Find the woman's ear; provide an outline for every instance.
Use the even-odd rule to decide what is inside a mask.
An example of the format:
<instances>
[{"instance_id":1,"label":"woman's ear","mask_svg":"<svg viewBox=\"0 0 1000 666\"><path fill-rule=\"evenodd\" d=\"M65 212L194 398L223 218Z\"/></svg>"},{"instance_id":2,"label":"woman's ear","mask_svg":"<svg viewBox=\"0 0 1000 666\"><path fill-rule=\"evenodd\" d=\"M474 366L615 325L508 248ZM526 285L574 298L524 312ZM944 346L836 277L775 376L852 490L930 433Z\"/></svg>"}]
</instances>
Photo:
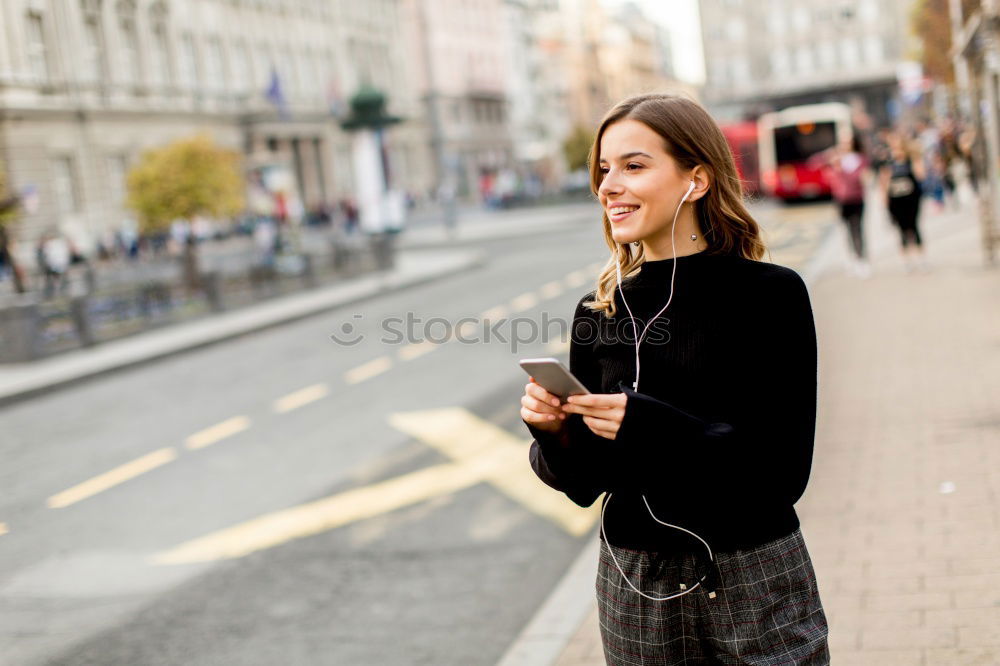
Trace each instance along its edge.
<instances>
[{"instance_id":1,"label":"woman's ear","mask_svg":"<svg viewBox=\"0 0 1000 666\"><path fill-rule=\"evenodd\" d=\"M690 202L696 201L706 195L711 185L711 177L707 170L701 165L696 165L689 174L689 177L696 185L687 200Z\"/></svg>"}]
</instances>

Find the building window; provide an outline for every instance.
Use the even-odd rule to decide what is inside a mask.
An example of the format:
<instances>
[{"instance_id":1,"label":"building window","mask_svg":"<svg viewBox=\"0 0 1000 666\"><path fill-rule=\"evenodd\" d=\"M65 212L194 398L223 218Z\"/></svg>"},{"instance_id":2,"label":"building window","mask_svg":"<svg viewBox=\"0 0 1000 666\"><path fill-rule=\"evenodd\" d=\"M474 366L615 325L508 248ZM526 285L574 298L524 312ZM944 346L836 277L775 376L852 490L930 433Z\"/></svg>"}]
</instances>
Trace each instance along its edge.
<instances>
[{"instance_id":1,"label":"building window","mask_svg":"<svg viewBox=\"0 0 1000 666\"><path fill-rule=\"evenodd\" d=\"M771 63L772 73L777 76L783 76L788 74L789 68L789 56L787 50L783 49L779 49L771 53Z\"/></svg>"},{"instance_id":2,"label":"building window","mask_svg":"<svg viewBox=\"0 0 1000 666\"><path fill-rule=\"evenodd\" d=\"M80 200L74 162L69 155L52 159L52 180L55 198L60 213L74 213L80 211Z\"/></svg>"},{"instance_id":3,"label":"building window","mask_svg":"<svg viewBox=\"0 0 1000 666\"><path fill-rule=\"evenodd\" d=\"M836 62L836 55L833 43L829 42L821 42L818 47L818 53L821 66L825 69L834 69Z\"/></svg>"},{"instance_id":4,"label":"building window","mask_svg":"<svg viewBox=\"0 0 1000 666\"><path fill-rule=\"evenodd\" d=\"M180 71L180 79L182 84L189 89L195 89L199 87L199 79L200 75L199 71L197 53L194 37L189 34L181 36Z\"/></svg>"},{"instance_id":5,"label":"building window","mask_svg":"<svg viewBox=\"0 0 1000 666\"><path fill-rule=\"evenodd\" d=\"M104 37L99 15L91 15L84 21L84 51L83 56L85 72L85 80L92 83L99 82L105 78L105 52Z\"/></svg>"},{"instance_id":6,"label":"building window","mask_svg":"<svg viewBox=\"0 0 1000 666\"><path fill-rule=\"evenodd\" d=\"M225 90L225 68L224 55L221 41L218 37L214 37L208 40L206 47L206 83L209 88L215 90Z\"/></svg>"},{"instance_id":7,"label":"building window","mask_svg":"<svg viewBox=\"0 0 1000 666\"><path fill-rule=\"evenodd\" d=\"M879 64L883 62L884 57L883 40L877 35L872 34L867 36L864 45L865 59L870 64Z\"/></svg>"},{"instance_id":8,"label":"building window","mask_svg":"<svg viewBox=\"0 0 1000 666\"><path fill-rule=\"evenodd\" d=\"M858 65L859 55L858 43L855 39L848 37L841 40L840 47L842 65L846 67L853 67Z\"/></svg>"},{"instance_id":9,"label":"building window","mask_svg":"<svg viewBox=\"0 0 1000 666\"><path fill-rule=\"evenodd\" d=\"M814 60L812 50L806 46L800 46L796 54L796 67L799 74L807 75L814 72Z\"/></svg>"},{"instance_id":10,"label":"building window","mask_svg":"<svg viewBox=\"0 0 1000 666\"><path fill-rule=\"evenodd\" d=\"M124 155L112 155L107 158L109 200L111 206L117 208L124 206L126 194L127 160Z\"/></svg>"},{"instance_id":11,"label":"building window","mask_svg":"<svg viewBox=\"0 0 1000 666\"><path fill-rule=\"evenodd\" d=\"M251 65L249 52L245 42L239 41L233 47L234 54L231 62L232 82L234 89L240 92L244 92L250 88L251 76Z\"/></svg>"},{"instance_id":12,"label":"building window","mask_svg":"<svg viewBox=\"0 0 1000 666\"><path fill-rule=\"evenodd\" d=\"M879 13L879 8L877 0L863 0L860 4L858 13L861 20L867 23L874 23L878 21Z\"/></svg>"},{"instance_id":13,"label":"building window","mask_svg":"<svg viewBox=\"0 0 1000 666\"><path fill-rule=\"evenodd\" d=\"M121 2L118 7L118 23L121 40L120 49L120 59L122 75L125 81L132 83L140 81L141 77L139 55L138 35L136 26L134 5L129 2Z\"/></svg>"},{"instance_id":14,"label":"building window","mask_svg":"<svg viewBox=\"0 0 1000 666\"><path fill-rule=\"evenodd\" d=\"M35 13L29 13L26 18L27 22L27 44L29 69L34 79L38 81L48 81L50 77L49 54L47 46L44 23L42 15Z\"/></svg>"},{"instance_id":15,"label":"building window","mask_svg":"<svg viewBox=\"0 0 1000 666\"><path fill-rule=\"evenodd\" d=\"M164 21L160 19L154 21L152 31L152 43L150 53L150 77L153 82L160 85L169 84L172 78L169 40L167 27Z\"/></svg>"}]
</instances>

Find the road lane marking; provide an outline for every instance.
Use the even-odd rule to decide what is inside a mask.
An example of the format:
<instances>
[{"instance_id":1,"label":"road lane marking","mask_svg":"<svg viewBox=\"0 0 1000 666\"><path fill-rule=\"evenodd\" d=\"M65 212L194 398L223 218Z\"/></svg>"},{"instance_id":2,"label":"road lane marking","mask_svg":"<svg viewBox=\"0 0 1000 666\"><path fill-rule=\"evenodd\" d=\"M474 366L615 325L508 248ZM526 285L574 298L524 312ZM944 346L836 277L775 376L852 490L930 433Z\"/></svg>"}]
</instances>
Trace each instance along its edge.
<instances>
[{"instance_id":1,"label":"road lane marking","mask_svg":"<svg viewBox=\"0 0 1000 666\"><path fill-rule=\"evenodd\" d=\"M406 346L399 350L398 354L401 360L408 361L428 353L436 349L438 345L430 341L424 341L420 343L413 343Z\"/></svg>"},{"instance_id":2,"label":"road lane marking","mask_svg":"<svg viewBox=\"0 0 1000 666\"><path fill-rule=\"evenodd\" d=\"M392 367L392 361L390 357L386 356L382 356L352 369L345 373L344 380L349 384L357 384L384 372L388 370Z\"/></svg>"},{"instance_id":3,"label":"road lane marking","mask_svg":"<svg viewBox=\"0 0 1000 666\"><path fill-rule=\"evenodd\" d=\"M174 447L165 447L152 452L90 479L48 498L47 503L50 508L62 508L83 500L127 481L175 460L178 454Z\"/></svg>"},{"instance_id":4,"label":"road lane marking","mask_svg":"<svg viewBox=\"0 0 1000 666\"><path fill-rule=\"evenodd\" d=\"M553 281L545 284L539 290L539 291L543 299L550 299L556 297L563 293L564 288L561 282L557 281Z\"/></svg>"},{"instance_id":5,"label":"road lane marking","mask_svg":"<svg viewBox=\"0 0 1000 666\"><path fill-rule=\"evenodd\" d=\"M488 320L495 321L506 317L509 311L505 305L499 305L480 314L480 320Z\"/></svg>"},{"instance_id":6,"label":"road lane marking","mask_svg":"<svg viewBox=\"0 0 1000 666\"><path fill-rule=\"evenodd\" d=\"M577 537L587 532L597 520L598 504L584 510L574 505L562 495L543 485L533 474L527 461L525 441L461 408L445 409L393 414L390 419L391 424L451 458L454 462L429 467L388 480L336 494L322 499L271 513L194 539L151 557L150 563L164 565L194 563L236 558L373 517L487 481L532 511L551 520Z\"/></svg>"},{"instance_id":7,"label":"road lane marking","mask_svg":"<svg viewBox=\"0 0 1000 666\"><path fill-rule=\"evenodd\" d=\"M189 541L169 550L153 556L150 561L154 564L168 565L202 562L236 558L294 540L311 536L358 521L373 517L473 485L481 480L483 471L475 465L449 463L426 468L386 481L340 493L323 499L267 514L234 526Z\"/></svg>"},{"instance_id":8,"label":"road lane marking","mask_svg":"<svg viewBox=\"0 0 1000 666\"><path fill-rule=\"evenodd\" d=\"M10 531L5 523L0 523L0 535L6 534Z\"/></svg>"},{"instance_id":9,"label":"road lane marking","mask_svg":"<svg viewBox=\"0 0 1000 666\"><path fill-rule=\"evenodd\" d=\"M326 397L329 393L329 389L326 384L320 383L299 390L278 399L273 404L273 410L278 413L286 413Z\"/></svg>"},{"instance_id":10,"label":"road lane marking","mask_svg":"<svg viewBox=\"0 0 1000 666\"><path fill-rule=\"evenodd\" d=\"M530 309L538 303L538 297L532 292L527 292L513 299L510 303L510 308L511 312L518 312Z\"/></svg>"},{"instance_id":11,"label":"road lane marking","mask_svg":"<svg viewBox=\"0 0 1000 666\"><path fill-rule=\"evenodd\" d=\"M458 335L459 341L472 341L477 340L476 336L478 329L479 322L473 321L464 321L458 328Z\"/></svg>"},{"instance_id":12,"label":"road lane marking","mask_svg":"<svg viewBox=\"0 0 1000 666\"><path fill-rule=\"evenodd\" d=\"M596 504L588 509L581 508L539 481L528 464L526 442L503 429L462 408L445 408L433 410L391 414L390 422L393 426L441 452L449 458L462 463L490 460L484 479L531 511L554 522L574 536L581 536L592 527L597 517Z\"/></svg>"},{"instance_id":13,"label":"road lane marking","mask_svg":"<svg viewBox=\"0 0 1000 666\"><path fill-rule=\"evenodd\" d=\"M204 448L246 430L250 427L250 419L244 416L236 416L189 436L185 441L185 446L192 451Z\"/></svg>"}]
</instances>

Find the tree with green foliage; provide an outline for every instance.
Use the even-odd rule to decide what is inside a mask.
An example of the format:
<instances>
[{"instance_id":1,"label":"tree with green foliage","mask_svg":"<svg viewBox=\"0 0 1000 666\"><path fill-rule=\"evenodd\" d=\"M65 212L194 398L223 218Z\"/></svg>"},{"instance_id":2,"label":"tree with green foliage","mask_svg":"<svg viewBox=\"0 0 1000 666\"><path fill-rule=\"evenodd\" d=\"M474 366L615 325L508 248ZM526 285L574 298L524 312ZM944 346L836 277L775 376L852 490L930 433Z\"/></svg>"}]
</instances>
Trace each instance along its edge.
<instances>
[{"instance_id":1,"label":"tree with green foliage","mask_svg":"<svg viewBox=\"0 0 1000 666\"><path fill-rule=\"evenodd\" d=\"M581 126L576 126L563 142L563 153L570 171L575 171L582 168L586 169L588 165L589 154L594 138L593 132Z\"/></svg>"},{"instance_id":2,"label":"tree with green foliage","mask_svg":"<svg viewBox=\"0 0 1000 666\"><path fill-rule=\"evenodd\" d=\"M245 189L239 152L220 147L204 134L182 139L144 153L139 163L129 171L127 180L128 204L139 215L140 229L146 233L155 233L167 230L173 221L179 219L190 220L199 214L217 218L231 216L243 210ZM185 272L188 285L194 287L198 281L197 273L196 240L190 234L185 249Z\"/></svg>"}]
</instances>

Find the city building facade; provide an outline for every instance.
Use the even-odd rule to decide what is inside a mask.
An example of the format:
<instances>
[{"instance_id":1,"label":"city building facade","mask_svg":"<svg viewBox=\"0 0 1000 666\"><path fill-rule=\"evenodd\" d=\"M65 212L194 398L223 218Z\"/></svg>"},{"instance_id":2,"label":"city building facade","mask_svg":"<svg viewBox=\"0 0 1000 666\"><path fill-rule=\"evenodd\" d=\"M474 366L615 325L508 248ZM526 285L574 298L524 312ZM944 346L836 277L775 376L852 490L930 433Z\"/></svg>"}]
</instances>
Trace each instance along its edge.
<instances>
[{"instance_id":1,"label":"city building facade","mask_svg":"<svg viewBox=\"0 0 1000 666\"><path fill-rule=\"evenodd\" d=\"M23 251L45 232L59 230L88 252L101 237L134 222L125 204L127 171L145 150L197 133L209 134L218 144L243 152L247 169L276 164L291 173L289 195L305 211L351 195L350 137L339 128L338 118L362 82L388 91L390 112L409 120L390 131L387 152L404 189L428 188L428 155L418 100L407 86L400 0L158 0L5 0L0 6L0 160L12 187L35 186L40 195L37 210L23 213L15 231Z\"/></svg>"},{"instance_id":2,"label":"city building facade","mask_svg":"<svg viewBox=\"0 0 1000 666\"><path fill-rule=\"evenodd\" d=\"M897 67L913 49L909 29L912 0L700 0L700 10L707 79L703 90L704 101L720 119L735 120L798 104L837 101L859 105L879 124L887 124L897 112Z\"/></svg>"}]
</instances>

